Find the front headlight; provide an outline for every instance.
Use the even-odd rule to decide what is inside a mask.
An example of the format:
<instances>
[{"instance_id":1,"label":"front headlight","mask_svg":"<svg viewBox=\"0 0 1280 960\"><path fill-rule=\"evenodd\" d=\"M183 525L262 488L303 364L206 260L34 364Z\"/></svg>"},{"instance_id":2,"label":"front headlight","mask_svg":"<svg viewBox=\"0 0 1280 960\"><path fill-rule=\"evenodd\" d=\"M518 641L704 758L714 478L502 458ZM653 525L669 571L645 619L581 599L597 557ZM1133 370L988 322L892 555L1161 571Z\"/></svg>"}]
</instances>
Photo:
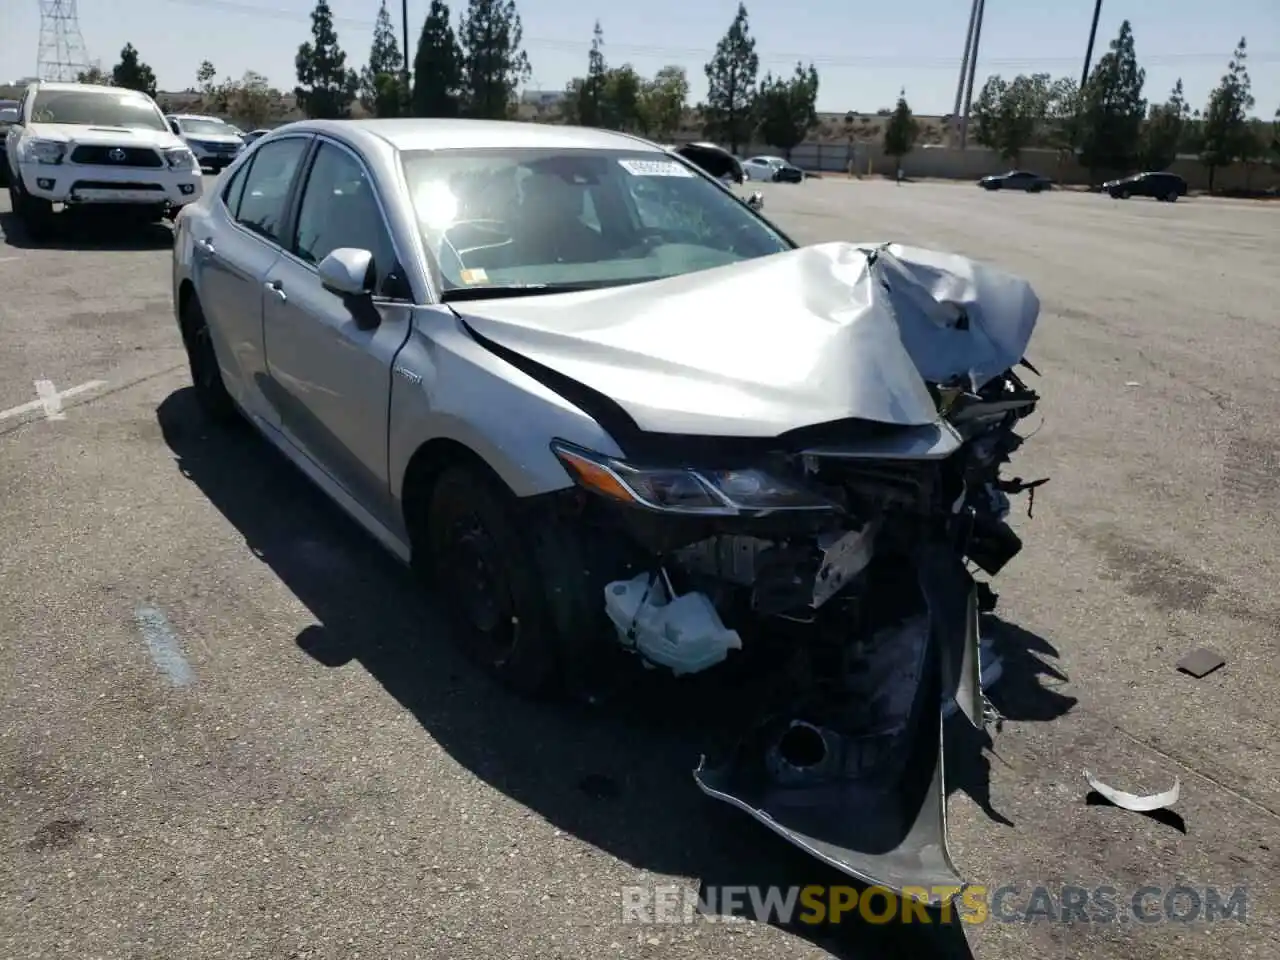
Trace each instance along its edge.
<instances>
[{"instance_id":1,"label":"front headlight","mask_svg":"<svg viewBox=\"0 0 1280 960\"><path fill-rule=\"evenodd\" d=\"M551 449L578 485L598 495L628 505L661 512L715 516L730 516L800 510L836 510L836 504L804 486L777 477L765 471L753 468L724 470L637 466L556 440Z\"/></svg>"},{"instance_id":2,"label":"front headlight","mask_svg":"<svg viewBox=\"0 0 1280 960\"><path fill-rule=\"evenodd\" d=\"M61 141L37 139L31 139L24 142L23 152L26 158L42 164L61 164L66 153L67 144Z\"/></svg>"},{"instance_id":3,"label":"front headlight","mask_svg":"<svg viewBox=\"0 0 1280 960\"><path fill-rule=\"evenodd\" d=\"M170 168L194 167L196 164L196 159L194 153L185 147L171 148L165 151L165 157Z\"/></svg>"}]
</instances>

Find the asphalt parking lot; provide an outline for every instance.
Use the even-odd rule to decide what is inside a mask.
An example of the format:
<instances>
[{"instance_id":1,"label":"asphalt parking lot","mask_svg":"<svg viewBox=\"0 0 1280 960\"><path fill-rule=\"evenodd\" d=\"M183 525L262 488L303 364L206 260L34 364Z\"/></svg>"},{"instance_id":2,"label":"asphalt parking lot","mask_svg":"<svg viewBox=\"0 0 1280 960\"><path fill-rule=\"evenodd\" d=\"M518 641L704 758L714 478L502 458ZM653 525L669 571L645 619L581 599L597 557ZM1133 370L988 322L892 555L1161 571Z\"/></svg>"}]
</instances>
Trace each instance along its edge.
<instances>
[{"instance_id":1,"label":"asphalt parking lot","mask_svg":"<svg viewBox=\"0 0 1280 960\"><path fill-rule=\"evenodd\" d=\"M456 657L426 596L262 442L206 432L196 414L170 303L168 230L30 247L0 198L0 695L0 956L15 958L389 958L814 957L1259 958L1280 956L1280 671L1275 654L1280 623L1280 380L1280 208L1193 200L1171 205L1068 193L1014 196L949 185L816 181L764 187L767 214L800 240L895 240L965 252L1029 277L1045 306L1030 358L1043 375L1044 422L1016 463L1022 477L1052 476L1019 528L1027 549L997 581L1004 678L992 695L1007 720L987 744L958 728L948 759L952 853L963 875L989 889L1014 887L1002 910L1025 912L1036 885L1054 894L1052 917L1023 922L781 928L753 923L623 924L623 887L841 883L751 821L703 798L691 780L705 710L696 697L637 698L599 712L526 704L497 691ZM1247 922L1061 922L1062 887L1115 888L1122 909L1136 892L1247 888ZM1085 768L1122 789L1148 793L1182 782L1176 815L1148 816L1086 801ZM1220 651L1227 667L1198 680L1175 671L1176 660L1200 645Z\"/></svg>"}]
</instances>

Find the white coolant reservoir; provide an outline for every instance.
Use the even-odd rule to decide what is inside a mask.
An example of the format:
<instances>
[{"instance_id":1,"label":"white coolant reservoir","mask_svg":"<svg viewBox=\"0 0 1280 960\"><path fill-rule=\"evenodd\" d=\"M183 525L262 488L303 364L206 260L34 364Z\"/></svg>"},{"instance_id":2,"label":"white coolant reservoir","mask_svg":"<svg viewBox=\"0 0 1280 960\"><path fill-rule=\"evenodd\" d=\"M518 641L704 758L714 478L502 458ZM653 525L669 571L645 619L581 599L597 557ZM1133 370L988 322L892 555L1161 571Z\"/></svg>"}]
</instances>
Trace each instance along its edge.
<instances>
[{"instance_id":1,"label":"white coolant reservoir","mask_svg":"<svg viewBox=\"0 0 1280 960\"><path fill-rule=\"evenodd\" d=\"M742 643L738 633L725 627L709 597L701 593L690 593L671 598L660 579L647 573L630 580L610 583L605 588L606 611L623 645L638 652L648 661L671 669L677 676L700 672L724 661L731 649L741 649Z\"/></svg>"}]
</instances>

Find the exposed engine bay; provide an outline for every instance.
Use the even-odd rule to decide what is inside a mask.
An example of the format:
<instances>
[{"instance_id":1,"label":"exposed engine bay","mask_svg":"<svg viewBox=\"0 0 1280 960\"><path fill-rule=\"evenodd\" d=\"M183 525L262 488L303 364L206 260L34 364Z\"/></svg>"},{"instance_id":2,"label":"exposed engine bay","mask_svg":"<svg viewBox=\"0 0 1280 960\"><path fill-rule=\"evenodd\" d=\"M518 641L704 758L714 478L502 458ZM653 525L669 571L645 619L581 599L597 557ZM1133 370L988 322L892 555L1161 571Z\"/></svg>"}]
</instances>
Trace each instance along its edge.
<instances>
[{"instance_id":1,"label":"exposed engine bay","mask_svg":"<svg viewBox=\"0 0 1280 960\"><path fill-rule=\"evenodd\" d=\"M753 643L774 643L777 680L729 759L694 771L704 793L741 809L793 843L851 876L902 891L959 890L964 886L947 853L941 715L952 704L974 727L985 728L990 716L983 689L980 613L993 607L996 595L972 573L996 577L1023 547L1008 521L1012 497L1025 496L1031 514L1036 489L1045 482L1005 474L1024 438L1018 429L1040 401L1018 370L1036 372L1023 355L1040 306L1024 282L975 267L968 291L943 256L884 246L868 251L853 290L851 322L824 306L859 337L847 356L866 359L864 373L885 383L879 396L857 383L848 392L866 406L897 413L897 423L856 416L765 437L714 438L640 429L620 405L593 392L569 375L572 359L549 371L531 338L519 355L504 344L490 347L578 404L621 439L624 461L557 441L552 447L580 489L570 520L595 544L624 544L617 554L591 564L617 574L603 583L603 605L619 644L647 664L683 675L715 669ZM997 291L990 299L1008 308L983 313L982 283ZM662 411L646 398L629 409L658 418ZM802 252L809 276L818 276L818 254ZM843 268L847 250L822 252ZM839 303L835 284L818 292ZM915 383L896 375L906 366Z\"/></svg>"}]
</instances>

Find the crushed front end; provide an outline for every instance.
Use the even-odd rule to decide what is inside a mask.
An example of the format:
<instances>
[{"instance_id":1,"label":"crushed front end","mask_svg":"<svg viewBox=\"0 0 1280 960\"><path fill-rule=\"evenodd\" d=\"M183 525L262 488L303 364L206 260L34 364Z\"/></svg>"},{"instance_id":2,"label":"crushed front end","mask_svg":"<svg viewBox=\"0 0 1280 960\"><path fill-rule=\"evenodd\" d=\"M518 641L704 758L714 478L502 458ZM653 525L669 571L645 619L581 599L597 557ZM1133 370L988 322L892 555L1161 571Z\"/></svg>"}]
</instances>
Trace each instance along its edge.
<instances>
[{"instance_id":1,"label":"crushed front end","mask_svg":"<svg viewBox=\"0 0 1280 960\"><path fill-rule=\"evenodd\" d=\"M1011 495L1036 487L1000 473L1023 440L1015 427L1034 410L1039 397L1011 370L974 390L960 382L929 385L941 416L935 426L903 427L852 421L794 431L766 444L680 443L677 438L649 437L649 464L620 463L562 444L556 451L580 486L614 503L606 513L640 557L630 577L605 586L606 607L621 645L650 663L683 674L714 668L745 645L766 644L777 659L759 717L724 763L695 770L696 783L711 797L730 803L813 855L854 877L914 895L963 886L947 852L941 731L943 707L952 701L976 728L986 725L978 618L994 596L970 574L970 566L994 577L1022 546L1007 522ZM687 467L712 461L716 470Z\"/></svg>"}]
</instances>

